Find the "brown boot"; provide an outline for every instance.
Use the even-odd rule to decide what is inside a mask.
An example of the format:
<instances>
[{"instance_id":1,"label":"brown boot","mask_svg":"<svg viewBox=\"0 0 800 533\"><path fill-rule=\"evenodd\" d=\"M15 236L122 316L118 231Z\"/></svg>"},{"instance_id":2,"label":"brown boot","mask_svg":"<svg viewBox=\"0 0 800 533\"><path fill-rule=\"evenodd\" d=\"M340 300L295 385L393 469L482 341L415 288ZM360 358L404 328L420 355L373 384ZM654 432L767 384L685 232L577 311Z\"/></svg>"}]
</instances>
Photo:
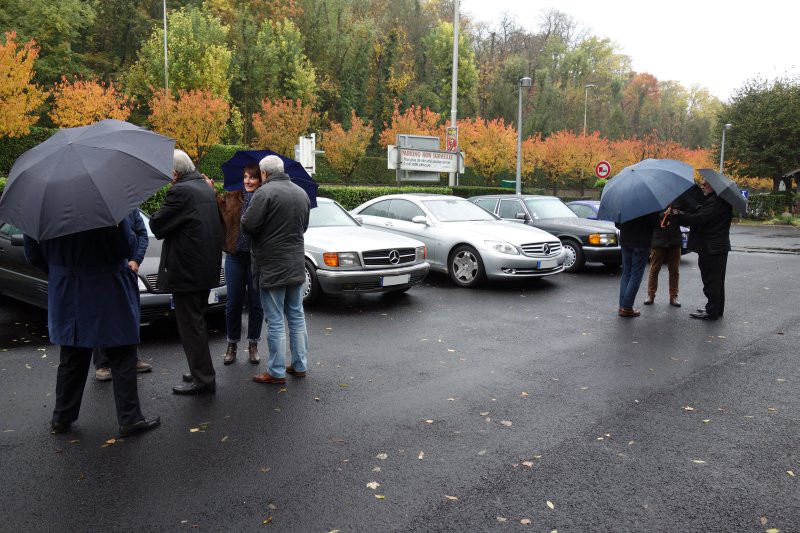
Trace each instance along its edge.
<instances>
[{"instance_id":1,"label":"brown boot","mask_svg":"<svg viewBox=\"0 0 800 533\"><path fill-rule=\"evenodd\" d=\"M672 296L670 299L670 305L676 307L681 307L681 303L678 300L677 296Z\"/></svg>"},{"instance_id":2,"label":"brown boot","mask_svg":"<svg viewBox=\"0 0 800 533\"><path fill-rule=\"evenodd\" d=\"M234 363L236 359L237 343L228 343L227 350L223 361L225 365L228 365Z\"/></svg>"},{"instance_id":3,"label":"brown boot","mask_svg":"<svg viewBox=\"0 0 800 533\"><path fill-rule=\"evenodd\" d=\"M250 342L248 347L249 355L249 360L251 364L259 364L260 360L258 353L258 343Z\"/></svg>"}]
</instances>

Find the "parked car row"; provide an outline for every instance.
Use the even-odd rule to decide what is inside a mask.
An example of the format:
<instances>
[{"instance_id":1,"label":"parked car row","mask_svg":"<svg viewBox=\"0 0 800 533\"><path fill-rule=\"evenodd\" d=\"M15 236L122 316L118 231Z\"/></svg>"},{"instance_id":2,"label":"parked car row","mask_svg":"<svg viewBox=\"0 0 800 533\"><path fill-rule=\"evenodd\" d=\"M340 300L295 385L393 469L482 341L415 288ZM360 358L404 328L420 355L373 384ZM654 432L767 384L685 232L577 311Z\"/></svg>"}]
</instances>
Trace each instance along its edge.
<instances>
[{"instance_id":1,"label":"parked car row","mask_svg":"<svg viewBox=\"0 0 800 533\"><path fill-rule=\"evenodd\" d=\"M366 202L349 212L331 199L317 198L318 207L311 210L308 230L305 237L305 273L304 302L309 303L323 294L366 293L403 293L422 281L430 270L446 273L456 286L473 287L486 280L536 278L580 270L587 261L615 265L621 262L618 231L611 222L588 219L592 205L584 202L566 205L557 198L531 195L486 195L465 199L453 196L417 193L382 196ZM43 308L47 306L47 277L25 261L22 247L12 245L12 240L19 240L19 231L9 224L0 222L0 293ZM142 212L150 242L138 275L143 322L172 314L170 294L159 292L156 287L161 246L149 229L149 218ZM218 286L210 292L209 311L223 311L226 300L225 273L221 268Z\"/></svg>"}]
</instances>

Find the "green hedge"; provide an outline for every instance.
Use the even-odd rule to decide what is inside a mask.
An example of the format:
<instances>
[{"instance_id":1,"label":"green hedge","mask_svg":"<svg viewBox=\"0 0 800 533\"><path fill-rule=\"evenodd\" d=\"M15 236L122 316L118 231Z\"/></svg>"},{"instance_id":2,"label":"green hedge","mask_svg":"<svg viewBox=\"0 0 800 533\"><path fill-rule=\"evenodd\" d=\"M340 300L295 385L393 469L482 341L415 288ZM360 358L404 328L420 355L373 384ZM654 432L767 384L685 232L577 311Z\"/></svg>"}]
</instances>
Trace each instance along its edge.
<instances>
[{"instance_id":1,"label":"green hedge","mask_svg":"<svg viewBox=\"0 0 800 533\"><path fill-rule=\"evenodd\" d=\"M769 194L760 194L750 196L747 214L748 218L763 219L771 219L779 216L786 212L792 212L793 196L788 193L771 193Z\"/></svg>"},{"instance_id":2,"label":"green hedge","mask_svg":"<svg viewBox=\"0 0 800 533\"><path fill-rule=\"evenodd\" d=\"M0 138L0 175L7 176L16 159L25 152L46 140L55 133L58 129L43 128L34 126L28 135L13 138L9 137Z\"/></svg>"},{"instance_id":3,"label":"green hedge","mask_svg":"<svg viewBox=\"0 0 800 533\"><path fill-rule=\"evenodd\" d=\"M353 186L321 185L318 190L318 196L333 199L342 205L345 209L350 210L369 200L383 195L422 192L426 193L452 195L452 190L447 187L415 187L411 186L399 187L388 187L384 186L378 187Z\"/></svg>"},{"instance_id":4,"label":"green hedge","mask_svg":"<svg viewBox=\"0 0 800 533\"><path fill-rule=\"evenodd\" d=\"M216 145L211 147L197 167L198 171L205 174L216 181L222 181L223 177L221 169L221 165L228 160L233 157L236 151L241 150L247 150L251 148L245 146L229 145Z\"/></svg>"}]
</instances>

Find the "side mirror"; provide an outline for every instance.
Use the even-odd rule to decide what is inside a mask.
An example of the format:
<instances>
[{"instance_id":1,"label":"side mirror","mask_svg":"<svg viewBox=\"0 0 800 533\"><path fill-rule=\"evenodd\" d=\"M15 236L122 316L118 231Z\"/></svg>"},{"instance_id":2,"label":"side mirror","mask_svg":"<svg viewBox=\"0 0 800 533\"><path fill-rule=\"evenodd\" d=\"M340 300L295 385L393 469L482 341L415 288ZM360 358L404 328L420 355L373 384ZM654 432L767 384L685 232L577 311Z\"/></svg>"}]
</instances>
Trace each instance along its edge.
<instances>
[{"instance_id":1,"label":"side mirror","mask_svg":"<svg viewBox=\"0 0 800 533\"><path fill-rule=\"evenodd\" d=\"M412 223L427 225L429 225L427 217L423 215L419 215L415 216L411 219Z\"/></svg>"},{"instance_id":2,"label":"side mirror","mask_svg":"<svg viewBox=\"0 0 800 533\"><path fill-rule=\"evenodd\" d=\"M519 212L521 213L516 213L515 218L518 220L527 221L528 219L528 217L526 213L523 213Z\"/></svg>"},{"instance_id":3,"label":"side mirror","mask_svg":"<svg viewBox=\"0 0 800 533\"><path fill-rule=\"evenodd\" d=\"M361 216L356 216L352 217L356 220L356 222L360 224L361 225L363 225L363 217Z\"/></svg>"},{"instance_id":4,"label":"side mirror","mask_svg":"<svg viewBox=\"0 0 800 533\"><path fill-rule=\"evenodd\" d=\"M11 242L12 246L23 246L24 244L24 238L22 234L15 234L11 235Z\"/></svg>"}]
</instances>

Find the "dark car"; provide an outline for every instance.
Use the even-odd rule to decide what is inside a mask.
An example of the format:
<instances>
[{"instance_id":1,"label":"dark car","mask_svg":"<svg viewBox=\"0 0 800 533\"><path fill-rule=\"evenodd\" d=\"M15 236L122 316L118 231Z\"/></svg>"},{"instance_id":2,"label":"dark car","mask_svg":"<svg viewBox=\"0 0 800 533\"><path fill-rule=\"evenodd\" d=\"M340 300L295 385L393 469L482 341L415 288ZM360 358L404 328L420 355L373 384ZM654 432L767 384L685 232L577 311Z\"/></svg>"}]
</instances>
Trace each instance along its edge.
<instances>
[{"instance_id":1,"label":"dark car","mask_svg":"<svg viewBox=\"0 0 800 533\"><path fill-rule=\"evenodd\" d=\"M598 220L597 215L599 208L600 202L596 200L578 200L569 202L566 205L579 217L591 220ZM681 253L683 255L689 253L688 246L688 238L690 231L689 227L681 226L681 236L682 240Z\"/></svg>"},{"instance_id":2,"label":"dark car","mask_svg":"<svg viewBox=\"0 0 800 533\"><path fill-rule=\"evenodd\" d=\"M0 294L46 309L48 286L46 274L29 264L24 257L23 246L12 243L12 236L16 236L16 241L21 241L21 231L10 224L0 221ZM162 242L156 239L149 227L149 217L142 212L142 217L148 232L149 242L147 251L138 273L138 285L140 293L141 319L142 324L147 324L157 318L168 317L174 314L171 294L158 291L156 287ZM217 312L224 311L227 295L224 271L221 267L218 287L210 290L208 312Z\"/></svg>"},{"instance_id":3,"label":"dark car","mask_svg":"<svg viewBox=\"0 0 800 533\"><path fill-rule=\"evenodd\" d=\"M621 252L618 243L618 231L612 223L601 221L590 221L579 217L568 208L560 199L550 196L524 195L488 195L469 198L469 200L503 219L527 224L551 233L560 239L567 255L564 264L566 272L574 272L582 269L586 262L600 262L610 265L621 264Z\"/></svg>"}]
</instances>

